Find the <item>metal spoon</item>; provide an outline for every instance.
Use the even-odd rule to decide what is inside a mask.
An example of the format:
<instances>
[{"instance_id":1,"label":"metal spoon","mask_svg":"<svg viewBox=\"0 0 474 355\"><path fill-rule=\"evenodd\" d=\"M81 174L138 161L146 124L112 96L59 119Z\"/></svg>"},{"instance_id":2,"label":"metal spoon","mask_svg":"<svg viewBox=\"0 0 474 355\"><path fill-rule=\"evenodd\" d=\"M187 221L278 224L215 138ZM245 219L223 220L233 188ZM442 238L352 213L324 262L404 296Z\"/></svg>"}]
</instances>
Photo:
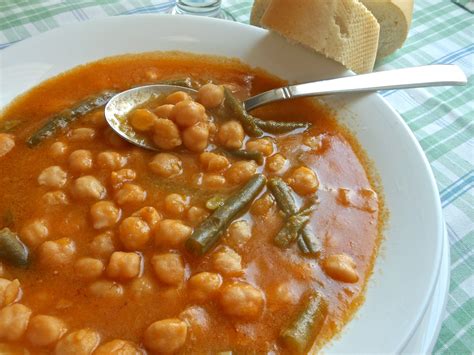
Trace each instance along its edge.
<instances>
[{"instance_id":1,"label":"metal spoon","mask_svg":"<svg viewBox=\"0 0 474 355\"><path fill-rule=\"evenodd\" d=\"M466 85L467 81L466 77L462 70L456 65L430 65L416 67L376 72L365 74L293 85L275 89L253 96L243 102L244 108L248 111L272 102L304 97L343 93L367 92L381 90L436 86ZM171 85L146 85L148 86L137 87L117 94L108 102L105 108L105 116L108 123L116 133L129 142L146 149L159 150L139 137L127 123L126 116L134 107L162 94L167 94L178 90L187 92L192 96L196 95L197 91L190 88Z\"/></svg>"}]
</instances>

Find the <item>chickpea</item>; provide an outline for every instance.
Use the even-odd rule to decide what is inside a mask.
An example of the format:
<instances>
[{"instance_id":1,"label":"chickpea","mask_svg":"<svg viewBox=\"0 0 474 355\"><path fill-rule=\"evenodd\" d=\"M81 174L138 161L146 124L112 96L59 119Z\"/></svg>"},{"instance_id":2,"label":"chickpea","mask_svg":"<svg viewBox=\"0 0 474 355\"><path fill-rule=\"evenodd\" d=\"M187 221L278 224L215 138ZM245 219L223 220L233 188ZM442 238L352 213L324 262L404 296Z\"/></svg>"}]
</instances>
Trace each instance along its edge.
<instances>
[{"instance_id":1,"label":"chickpea","mask_svg":"<svg viewBox=\"0 0 474 355\"><path fill-rule=\"evenodd\" d=\"M220 189L224 187L226 185L227 181L225 177L221 175L215 174L204 174L202 177L202 184L205 188L210 189Z\"/></svg>"},{"instance_id":2,"label":"chickpea","mask_svg":"<svg viewBox=\"0 0 474 355\"><path fill-rule=\"evenodd\" d=\"M154 114L147 109L143 109L139 108L132 111L128 118L131 125L136 131L142 132L151 131L158 119L155 114Z\"/></svg>"},{"instance_id":3,"label":"chickpea","mask_svg":"<svg viewBox=\"0 0 474 355\"><path fill-rule=\"evenodd\" d=\"M122 286L118 283L106 280L99 280L89 284L88 291L90 295L95 297L104 298L115 300L120 299L124 295L124 291Z\"/></svg>"},{"instance_id":4,"label":"chickpea","mask_svg":"<svg viewBox=\"0 0 474 355\"><path fill-rule=\"evenodd\" d=\"M159 247L163 247L174 248L182 246L185 241L192 233L192 228L184 224L178 220L169 219L165 219L159 222L155 230L155 245Z\"/></svg>"},{"instance_id":5,"label":"chickpea","mask_svg":"<svg viewBox=\"0 0 474 355\"><path fill-rule=\"evenodd\" d=\"M155 287L153 281L146 277L138 277L140 278L135 278L131 281L130 285L130 289L131 295L134 300L139 302L143 300L145 296L153 295L155 291Z\"/></svg>"},{"instance_id":6,"label":"chickpea","mask_svg":"<svg viewBox=\"0 0 474 355\"><path fill-rule=\"evenodd\" d=\"M63 187L66 183L67 179L67 174L61 167L57 166L52 166L43 170L38 177L38 184L42 186L53 188L59 188Z\"/></svg>"},{"instance_id":7,"label":"chickpea","mask_svg":"<svg viewBox=\"0 0 474 355\"><path fill-rule=\"evenodd\" d=\"M166 253L164 254L158 254L152 257L151 262L155 274L159 281L167 285L174 286L178 286L183 283L185 275L185 267L182 259L180 255L175 253Z\"/></svg>"},{"instance_id":8,"label":"chickpea","mask_svg":"<svg viewBox=\"0 0 474 355\"><path fill-rule=\"evenodd\" d=\"M185 322L186 322L193 337L202 338L209 334L210 328L210 317L206 310L202 307L194 305L186 308L185 310L180 313L178 317Z\"/></svg>"},{"instance_id":9,"label":"chickpea","mask_svg":"<svg viewBox=\"0 0 474 355\"><path fill-rule=\"evenodd\" d=\"M352 258L346 254L337 254L335 255L331 255L327 257L323 260L321 265L324 272L330 277L334 279L342 282L351 283L356 283L359 279L359 275L355 269L356 265Z\"/></svg>"},{"instance_id":10,"label":"chickpea","mask_svg":"<svg viewBox=\"0 0 474 355\"><path fill-rule=\"evenodd\" d=\"M63 321L55 317L44 315L37 315L31 318L26 333L26 337L30 343L34 346L42 347L43 346L49 346L54 344L66 333L67 329Z\"/></svg>"},{"instance_id":11,"label":"chickpea","mask_svg":"<svg viewBox=\"0 0 474 355\"><path fill-rule=\"evenodd\" d=\"M274 204L274 200L270 194L266 193L264 196L256 200L252 205L250 209L250 211L254 217L262 217L267 215Z\"/></svg>"},{"instance_id":12,"label":"chickpea","mask_svg":"<svg viewBox=\"0 0 474 355\"><path fill-rule=\"evenodd\" d=\"M94 352L94 355L109 355L113 354L116 355L143 355L143 351L135 344L129 341L119 339L115 339L99 346Z\"/></svg>"},{"instance_id":13,"label":"chickpea","mask_svg":"<svg viewBox=\"0 0 474 355\"><path fill-rule=\"evenodd\" d=\"M99 229L113 227L119 220L121 216L121 210L113 202L109 201L99 201L91 206L90 212L93 222L93 226L95 229Z\"/></svg>"},{"instance_id":14,"label":"chickpea","mask_svg":"<svg viewBox=\"0 0 474 355\"><path fill-rule=\"evenodd\" d=\"M239 185L245 183L256 173L257 169L257 164L252 160L250 161L239 161L235 163L228 169L226 173L226 177L229 182L233 184Z\"/></svg>"},{"instance_id":15,"label":"chickpea","mask_svg":"<svg viewBox=\"0 0 474 355\"><path fill-rule=\"evenodd\" d=\"M141 187L135 184L129 183L125 183L120 190L115 193L115 200L118 205L132 204L136 204L145 201L147 195L145 190Z\"/></svg>"},{"instance_id":16,"label":"chickpea","mask_svg":"<svg viewBox=\"0 0 474 355\"><path fill-rule=\"evenodd\" d=\"M218 131L217 135L217 139L220 145L224 146L225 148L232 149L238 149L242 147L243 142L245 135L244 131L241 124L237 121L228 121L221 125Z\"/></svg>"},{"instance_id":17,"label":"chickpea","mask_svg":"<svg viewBox=\"0 0 474 355\"><path fill-rule=\"evenodd\" d=\"M177 91L173 93L172 93L167 96L165 100L166 104L172 104L174 105L178 103L178 102L191 100L191 97L185 92L181 91Z\"/></svg>"},{"instance_id":18,"label":"chickpea","mask_svg":"<svg viewBox=\"0 0 474 355\"><path fill-rule=\"evenodd\" d=\"M60 267L72 262L74 256L76 252L76 247L74 241L68 238L62 238L57 240L51 241L47 241L41 244L39 248L39 259L41 264L48 267L53 268Z\"/></svg>"},{"instance_id":19,"label":"chickpea","mask_svg":"<svg viewBox=\"0 0 474 355\"><path fill-rule=\"evenodd\" d=\"M185 100L177 103L173 109L172 116L177 125L182 128L190 127L195 125L200 122L204 123L207 121L207 117L205 107L198 103L191 100Z\"/></svg>"},{"instance_id":20,"label":"chickpea","mask_svg":"<svg viewBox=\"0 0 474 355\"><path fill-rule=\"evenodd\" d=\"M203 105L207 108L214 108L219 106L223 102L224 98L224 88L225 87L209 83L202 86L199 90L197 96L197 100Z\"/></svg>"},{"instance_id":21,"label":"chickpea","mask_svg":"<svg viewBox=\"0 0 474 355\"><path fill-rule=\"evenodd\" d=\"M98 235L90 242L89 246L89 250L93 256L102 257L108 258L115 250L113 239L113 234L110 230L106 232Z\"/></svg>"},{"instance_id":22,"label":"chickpea","mask_svg":"<svg viewBox=\"0 0 474 355\"><path fill-rule=\"evenodd\" d=\"M106 272L108 277L115 279L130 279L139 276L141 269L141 257L137 253L131 252L128 253L124 252L114 252L111 256Z\"/></svg>"},{"instance_id":23,"label":"chickpea","mask_svg":"<svg viewBox=\"0 0 474 355\"><path fill-rule=\"evenodd\" d=\"M84 117L84 122L93 126L94 126L99 129L102 128L107 127L107 122L105 118L104 109L100 109Z\"/></svg>"},{"instance_id":24,"label":"chickpea","mask_svg":"<svg viewBox=\"0 0 474 355\"><path fill-rule=\"evenodd\" d=\"M18 279L11 281L0 277L0 308L10 304L17 301L21 298L22 294L20 283Z\"/></svg>"},{"instance_id":25,"label":"chickpea","mask_svg":"<svg viewBox=\"0 0 474 355\"><path fill-rule=\"evenodd\" d=\"M87 355L91 354L100 343L100 337L99 333L91 329L87 328L72 332L60 339L56 345L54 353L56 355Z\"/></svg>"},{"instance_id":26,"label":"chickpea","mask_svg":"<svg viewBox=\"0 0 474 355\"><path fill-rule=\"evenodd\" d=\"M166 196L164 201L164 205L165 211L169 214L173 216L180 216L185 212L188 207L188 202L187 198L179 194L173 193Z\"/></svg>"},{"instance_id":27,"label":"chickpea","mask_svg":"<svg viewBox=\"0 0 474 355\"><path fill-rule=\"evenodd\" d=\"M103 262L99 259L92 258L88 257L84 257L76 261L74 268L75 275L83 279L89 279L87 280L96 279L101 276L104 270L104 266Z\"/></svg>"},{"instance_id":28,"label":"chickpea","mask_svg":"<svg viewBox=\"0 0 474 355\"><path fill-rule=\"evenodd\" d=\"M255 319L261 314L264 304L264 296L261 290L249 284L241 282L234 282L221 288L220 297L220 304L225 314L244 319Z\"/></svg>"},{"instance_id":29,"label":"chickpea","mask_svg":"<svg viewBox=\"0 0 474 355\"><path fill-rule=\"evenodd\" d=\"M273 143L267 138L257 138L259 139L254 139L250 140L246 143L246 147L248 151L256 152L260 152L261 153L265 156L270 156L273 152Z\"/></svg>"},{"instance_id":30,"label":"chickpea","mask_svg":"<svg viewBox=\"0 0 474 355\"><path fill-rule=\"evenodd\" d=\"M227 243L234 247L241 247L250 239L252 235L250 226L248 222L244 220L240 220L232 223L229 227L227 233L226 239Z\"/></svg>"},{"instance_id":31,"label":"chickpea","mask_svg":"<svg viewBox=\"0 0 474 355\"><path fill-rule=\"evenodd\" d=\"M120 188L124 183L133 181L136 177L136 173L134 170L130 169L120 169L122 170L115 171L111 173L111 180L112 186L115 190L116 189Z\"/></svg>"},{"instance_id":32,"label":"chickpea","mask_svg":"<svg viewBox=\"0 0 474 355\"><path fill-rule=\"evenodd\" d=\"M182 144L182 141L180 136L180 132L177 126L174 122L169 119L163 118L157 118L155 125L153 127L153 141L156 146L161 149L168 150L174 149Z\"/></svg>"},{"instance_id":33,"label":"chickpea","mask_svg":"<svg viewBox=\"0 0 474 355\"><path fill-rule=\"evenodd\" d=\"M204 150L208 145L209 132L208 125L202 122L198 123L185 129L182 134L183 143L185 147L191 151L196 152L200 152Z\"/></svg>"},{"instance_id":34,"label":"chickpea","mask_svg":"<svg viewBox=\"0 0 474 355\"><path fill-rule=\"evenodd\" d=\"M173 353L180 349L186 341L187 333L187 324L182 320L175 318L171 318L158 321L151 324L146 330L144 336L144 344L149 350L161 353Z\"/></svg>"},{"instance_id":35,"label":"chickpea","mask_svg":"<svg viewBox=\"0 0 474 355\"><path fill-rule=\"evenodd\" d=\"M199 158L201 166L205 171L210 172L221 172L228 168L230 164L228 160L225 156L210 152L201 153Z\"/></svg>"},{"instance_id":36,"label":"chickpea","mask_svg":"<svg viewBox=\"0 0 474 355\"><path fill-rule=\"evenodd\" d=\"M318 178L314 172L310 169L306 167L299 167L291 172L291 173L287 180L288 183L293 189L296 192L300 195L306 195L314 193L317 191L319 184Z\"/></svg>"},{"instance_id":37,"label":"chickpea","mask_svg":"<svg viewBox=\"0 0 474 355\"><path fill-rule=\"evenodd\" d=\"M96 134L95 130L91 128L82 127L80 128L76 128L69 132L68 136L70 140L74 142L85 141L91 141L95 138Z\"/></svg>"},{"instance_id":38,"label":"chickpea","mask_svg":"<svg viewBox=\"0 0 474 355\"><path fill-rule=\"evenodd\" d=\"M9 153L14 147L15 145L14 135L3 133L0 133L0 157L2 157Z\"/></svg>"},{"instance_id":39,"label":"chickpea","mask_svg":"<svg viewBox=\"0 0 474 355\"><path fill-rule=\"evenodd\" d=\"M179 157L172 154L166 153L158 153L149 164L150 170L155 174L159 176L168 178L173 177L179 175L182 171L182 163Z\"/></svg>"},{"instance_id":40,"label":"chickpea","mask_svg":"<svg viewBox=\"0 0 474 355\"><path fill-rule=\"evenodd\" d=\"M120 225L119 230L119 235L120 239L126 250L138 250L143 248L147 243L150 237L150 227L145 221L138 217L131 216L123 220Z\"/></svg>"},{"instance_id":41,"label":"chickpea","mask_svg":"<svg viewBox=\"0 0 474 355\"><path fill-rule=\"evenodd\" d=\"M50 156L51 156L54 158L59 158L65 155L65 154L67 150L67 146L65 143L61 142L55 142L50 146L49 151Z\"/></svg>"},{"instance_id":42,"label":"chickpea","mask_svg":"<svg viewBox=\"0 0 474 355\"><path fill-rule=\"evenodd\" d=\"M95 200L99 200L103 199L106 195L107 191L101 182L93 176L87 175L86 176L82 176L76 179L73 184L72 191L75 197L81 199Z\"/></svg>"},{"instance_id":43,"label":"chickpea","mask_svg":"<svg viewBox=\"0 0 474 355\"><path fill-rule=\"evenodd\" d=\"M189 208L187 212L187 219L192 225L196 225L200 223L206 218L208 217L209 213L203 208L194 206L190 208Z\"/></svg>"},{"instance_id":44,"label":"chickpea","mask_svg":"<svg viewBox=\"0 0 474 355\"><path fill-rule=\"evenodd\" d=\"M73 152L72 152L69 157L69 166L72 171L77 172L84 172L90 170L92 167L93 161L91 152L87 150L77 150Z\"/></svg>"},{"instance_id":45,"label":"chickpea","mask_svg":"<svg viewBox=\"0 0 474 355\"><path fill-rule=\"evenodd\" d=\"M43 219L36 219L29 222L21 229L20 234L21 240L31 247L36 247L47 239L49 235L49 230L47 222Z\"/></svg>"},{"instance_id":46,"label":"chickpea","mask_svg":"<svg viewBox=\"0 0 474 355\"><path fill-rule=\"evenodd\" d=\"M241 256L232 249L227 247L225 247L212 255L212 260L213 268L218 272L225 276L239 276L243 274L243 270L241 264Z\"/></svg>"},{"instance_id":47,"label":"chickpea","mask_svg":"<svg viewBox=\"0 0 474 355\"><path fill-rule=\"evenodd\" d=\"M285 157L279 153L273 155L268 158L266 163L266 167L269 172L275 173L282 172L287 164L287 161Z\"/></svg>"},{"instance_id":48,"label":"chickpea","mask_svg":"<svg viewBox=\"0 0 474 355\"><path fill-rule=\"evenodd\" d=\"M65 205L69 204L69 200L67 196L63 191L58 190L56 191L52 191L48 192L43 195L42 199L44 203L51 206L58 205Z\"/></svg>"},{"instance_id":49,"label":"chickpea","mask_svg":"<svg viewBox=\"0 0 474 355\"><path fill-rule=\"evenodd\" d=\"M132 214L132 216L141 218L141 219L145 221L152 230L156 227L158 223L162 218L161 214L153 207L147 206L149 207L144 207L137 211Z\"/></svg>"},{"instance_id":50,"label":"chickpea","mask_svg":"<svg viewBox=\"0 0 474 355\"><path fill-rule=\"evenodd\" d=\"M127 158L116 152L112 152L108 151L106 152L102 152L97 155L97 162L98 166L104 169L116 170L122 168L127 162Z\"/></svg>"},{"instance_id":51,"label":"chickpea","mask_svg":"<svg viewBox=\"0 0 474 355\"><path fill-rule=\"evenodd\" d=\"M194 300L198 302L204 302L206 301L215 295L222 284L222 279L220 275L216 273L205 272L201 272L192 276L188 282L188 286L190 291L190 297Z\"/></svg>"},{"instance_id":52,"label":"chickpea","mask_svg":"<svg viewBox=\"0 0 474 355\"><path fill-rule=\"evenodd\" d=\"M27 328L31 314L32 313L31 309L23 305L18 303L13 304L9 305L0 310L0 340L9 341L11 342L20 340Z\"/></svg>"},{"instance_id":53,"label":"chickpea","mask_svg":"<svg viewBox=\"0 0 474 355\"><path fill-rule=\"evenodd\" d=\"M157 117L162 118L172 119L172 112L174 108L174 105L172 104L163 104L165 105L161 105L154 109L153 111Z\"/></svg>"}]
</instances>

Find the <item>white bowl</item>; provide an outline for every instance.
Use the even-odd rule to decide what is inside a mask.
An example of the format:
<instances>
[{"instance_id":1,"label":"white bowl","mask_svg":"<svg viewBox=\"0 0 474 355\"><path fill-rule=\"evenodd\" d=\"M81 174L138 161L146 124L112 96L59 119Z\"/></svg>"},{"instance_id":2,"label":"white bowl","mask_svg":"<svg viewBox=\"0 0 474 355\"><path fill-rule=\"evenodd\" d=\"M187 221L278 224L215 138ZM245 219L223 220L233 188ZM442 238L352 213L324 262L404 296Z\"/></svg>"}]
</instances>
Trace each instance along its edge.
<instances>
[{"instance_id":1,"label":"white bowl","mask_svg":"<svg viewBox=\"0 0 474 355\"><path fill-rule=\"evenodd\" d=\"M403 120L383 98L376 94L365 94L326 99L327 103L338 111L339 119L355 133L380 175L390 216L380 254L366 294L366 301L355 317L337 338L324 348L325 353L398 353L405 345L420 321L431 297L440 265L442 249L442 220L437 188L428 162L415 138ZM161 50L176 50L236 57L253 66L257 66L287 80L301 82L351 74L337 64L301 47L292 45L276 35L258 28L237 23L200 17L157 15L139 15L137 16L113 17L72 25L45 33L19 43L0 52L0 107L5 105L16 96L45 79L78 65L109 56L127 53Z\"/></svg>"}]
</instances>

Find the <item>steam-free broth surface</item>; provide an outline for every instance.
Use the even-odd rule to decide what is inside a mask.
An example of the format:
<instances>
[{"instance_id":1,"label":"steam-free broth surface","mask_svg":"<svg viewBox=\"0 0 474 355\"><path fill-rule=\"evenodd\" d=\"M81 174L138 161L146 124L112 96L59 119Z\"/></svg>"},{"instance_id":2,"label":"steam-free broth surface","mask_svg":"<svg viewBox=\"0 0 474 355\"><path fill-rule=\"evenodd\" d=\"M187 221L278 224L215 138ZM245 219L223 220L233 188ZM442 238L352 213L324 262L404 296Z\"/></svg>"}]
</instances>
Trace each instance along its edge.
<instances>
[{"instance_id":1,"label":"steam-free broth surface","mask_svg":"<svg viewBox=\"0 0 474 355\"><path fill-rule=\"evenodd\" d=\"M4 259L0 269L0 349L28 349L33 353L115 353L121 348L124 354L173 352L180 353L217 353L223 351L238 353L286 353L307 352L314 340L320 345L332 337L350 318L363 300L363 292L376 255L381 223L380 204L359 147L347 131L341 128L329 111L309 100L286 101L256 110L252 115L267 120L308 122L312 125L282 133L263 132L260 137L252 137L233 111L226 108L230 97L241 100L284 83L278 79L234 60L179 53L156 53L109 58L76 68L38 86L12 103L0 116L0 229L8 228L29 251L28 266L19 267ZM103 106L81 116L33 145L25 143L49 118L109 89L118 92L139 85L189 77L199 92L198 97L164 97L141 108L143 112L131 113L129 122L160 145L161 153L141 149L124 142L105 123ZM206 252L196 251L189 239L198 238L199 227L219 206L258 177L263 181L252 199L226 226ZM306 342L293 344L283 335L310 301L311 295L323 301L319 320ZM288 187L299 211L284 211L269 184ZM290 218L310 221L295 232L284 247L275 239ZM321 247L317 252L304 252L299 244L303 229L307 227ZM258 161L236 155L235 150L258 153Z\"/></svg>"}]
</instances>

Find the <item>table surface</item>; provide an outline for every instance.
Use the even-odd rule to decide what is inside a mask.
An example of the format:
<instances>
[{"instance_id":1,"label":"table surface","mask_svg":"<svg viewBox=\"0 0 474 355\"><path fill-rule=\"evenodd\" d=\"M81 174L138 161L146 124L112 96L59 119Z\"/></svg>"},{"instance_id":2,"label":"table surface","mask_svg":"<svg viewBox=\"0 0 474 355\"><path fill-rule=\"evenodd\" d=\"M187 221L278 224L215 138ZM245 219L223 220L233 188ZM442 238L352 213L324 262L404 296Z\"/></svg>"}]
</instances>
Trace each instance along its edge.
<instances>
[{"instance_id":1,"label":"table surface","mask_svg":"<svg viewBox=\"0 0 474 355\"><path fill-rule=\"evenodd\" d=\"M386 91L381 93L402 116L415 134L430 162L438 185L451 248L451 277L447 309L441 331L434 350L437 353L471 353L474 348L474 202L473 194L474 178L473 160L474 146L474 14L448 0L416 0L412 24L408 39L400 50L376 64L376 70L388 69L429 64L458 64L468 76L469 84L463 87L413 89L402 91ZM0 0L0 49L39 33L67 24L101 17L128 14L155 13L167 11L175 1L154 0ZM248 23L252 0L223 0L223 8L239 22Z\"/></svg>"}]
</instances>

